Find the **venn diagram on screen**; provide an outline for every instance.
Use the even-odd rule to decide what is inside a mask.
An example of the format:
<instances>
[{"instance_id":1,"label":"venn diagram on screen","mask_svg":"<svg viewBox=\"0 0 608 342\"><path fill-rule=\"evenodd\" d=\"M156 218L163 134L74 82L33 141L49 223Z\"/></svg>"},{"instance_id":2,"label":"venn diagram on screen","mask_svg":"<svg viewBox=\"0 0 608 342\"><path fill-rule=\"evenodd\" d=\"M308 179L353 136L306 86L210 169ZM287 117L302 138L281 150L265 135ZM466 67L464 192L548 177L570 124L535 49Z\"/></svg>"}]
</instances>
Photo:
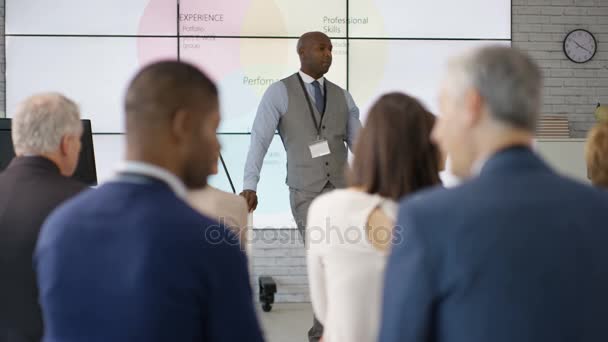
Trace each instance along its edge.
<instances>
[{"instance_id":1,"label":"venn diagram on screen","mask_svg":"<svg viewBox=\"0 0 608 342\"><path fill-rule=\"evenodd\" d=\"M152 32L166 31L163 25L172 25L173 30L179 27L180 58L201 67L219 84L221 90L223 121L220 132L249 132L257 105L269 84L287 76L299 69L299 61L296 49L297 37L305 31L321 30L331 37L333 45L333 65L326 77L346 88L347 72L345 2L311 0L306 2L294 1L269 1L257 0L211 1L181 0L179 21L168 22L160 17L170 12L165 0L153 0L148 3L140 21L139 34L148 35ZM169 47L158 46L158 41L141 38L138 43L140 60L148 63L152 56L164 55L158 50ZM354 22L352 17L349 29L356 25L376 25L379 29L384 25L378 13L370 23L371 10ZM382 74L378 72L374 74L375 80L368 79L369 88L375 88L372 83L380 83ZM376 59L387 52L376 51Z\"/></svg>"}]
</instances>

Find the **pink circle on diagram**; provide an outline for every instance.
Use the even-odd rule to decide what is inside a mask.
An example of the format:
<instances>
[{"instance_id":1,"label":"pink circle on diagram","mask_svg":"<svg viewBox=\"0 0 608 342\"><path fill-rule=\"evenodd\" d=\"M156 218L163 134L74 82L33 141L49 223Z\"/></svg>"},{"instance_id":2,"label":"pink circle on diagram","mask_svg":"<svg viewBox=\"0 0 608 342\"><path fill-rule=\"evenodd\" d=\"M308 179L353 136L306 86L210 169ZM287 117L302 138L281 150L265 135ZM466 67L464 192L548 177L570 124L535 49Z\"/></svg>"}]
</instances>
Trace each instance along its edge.
<instances>
[{"instance_id":1,"label":"pink circle on diagram","mask_svg":"<svg viewBox=\"0 0 608 342\"><path fill-rule=\"evenodd\" d=\"M177 0L150 0L145 7L139 23L138 31L138 35L160 35L177 36Z\"/></svg>"},{"instance_id":2,"label":"pink circle on diagram","mask_svg":"<svg viewBox=\"0 0 608 342\"><path fill-rule=\"evenodd\" d=\"M244 19L251 0L234 0L230 1L214 0L180 0L180 36L228 35L236 36L240 34ZM241 67L239 38L217 40L210 45L212 38L181 37L179 41L182 59L196 65L210 75L217 82L225 75L233 72ZM173 37L177 36L177 0L150 0L147 5L140 20L138 33L145 36L151 32L172 32ZM138 57L141 65L168 58L177 59L177 46L174 38L160 38L138 37ZM166 18L175 18L172 22Z\"/></svg>"},{"instance_id":3,"label":"pink circle on diagram","mask_svg":"<svg viewBox=\"0 0 608 342\"><path fill-rule=\"evenodd\" d=\"M177 59L177 40L174 38L177 34L177 5L176 0L150 0L144 10L139 23L138 32L141 36L137 38L137 50L139 65L144 66L150 63L161 60L169 59L173 60ZM141 37L152 33L162 32L168 37Z\"/></svg>"},{"instance_id":4,"label":"pink circle on diagram","mask_svg":"<svg viewBox=\"0 0 608 342\"><path fill-rule=\"evenodd\" d=\"M297 58L294 39L238 38L243 34L260 34L267 31L286 33L285 23L274 0L235 0L231 1L213 0L180 0L180 39L177 43L177 35L162 37L138 37L137 42L137 50L140 66L163 59L177 59L177 44L179 44L180 60L194 64L210 76L219 87L222 106L222 125L219 131L249 131L255 111L263 93L271 82L280 79L297 68L289 63L290 57ZM157 32L162 29L161 21L167 22L166 16L173 16L177 28L177 8L175 0L150 0L142 14L138 33L144 35L148 32ZM270 24L264 20L269 17L276 18ZM229 36L221 39L215 36Z\"/></svg>"},{"instance_id":5,"label":"pink circle on diagram","mask_svg":"<svg viewBox=\"0 0 608 342\"><path fill-rule=\"evenodd\" d=\"M250 6L251 0L180 0L180 35L209 35L232 36L238 36L242 34L242 28L247 10Z\"/></svg>"}]
</instances>

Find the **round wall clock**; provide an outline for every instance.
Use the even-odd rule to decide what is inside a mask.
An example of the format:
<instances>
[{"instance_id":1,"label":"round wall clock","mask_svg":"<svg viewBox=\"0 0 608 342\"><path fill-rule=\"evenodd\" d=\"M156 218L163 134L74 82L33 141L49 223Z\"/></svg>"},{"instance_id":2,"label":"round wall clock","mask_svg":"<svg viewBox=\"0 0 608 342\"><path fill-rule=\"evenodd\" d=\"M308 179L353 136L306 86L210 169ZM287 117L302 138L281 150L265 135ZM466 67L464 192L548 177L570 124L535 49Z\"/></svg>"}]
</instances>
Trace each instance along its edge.
<instances>
[{"instance_id":1,"label":"round wall clock","mask_svg":"<svg viewBox=\"0 0 608 342\"><path fill-rule=\"evenodd\" d=\"M593 34L586 30L582 29L577 29L568 33L564 40L563 47L564 52L570 60L576 63L585 63L592 59L596 52L597 48L597 43Z\"/></svg>"}]
</instances>

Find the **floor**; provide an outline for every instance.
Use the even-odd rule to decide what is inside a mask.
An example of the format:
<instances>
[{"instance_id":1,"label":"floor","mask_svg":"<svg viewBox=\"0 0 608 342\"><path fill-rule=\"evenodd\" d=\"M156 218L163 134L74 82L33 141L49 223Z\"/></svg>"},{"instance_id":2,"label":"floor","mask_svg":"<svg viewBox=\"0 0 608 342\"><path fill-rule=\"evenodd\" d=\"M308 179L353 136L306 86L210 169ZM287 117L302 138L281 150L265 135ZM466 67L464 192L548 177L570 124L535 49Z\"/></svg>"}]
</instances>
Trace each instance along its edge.
<instances>
[{"instance_id":1,"label":"floor","mask_svg":"<svg viewBox=\"0 0 608 342\"><path fill-rule=\"evenodd\" d=\"M274 305L271 311L267 313L260 310L259 314L266 338L266 342L307 342L307 331L312 325L312 308L310 304L300 303L280 303Z\"/></svg>"}]
</instances>

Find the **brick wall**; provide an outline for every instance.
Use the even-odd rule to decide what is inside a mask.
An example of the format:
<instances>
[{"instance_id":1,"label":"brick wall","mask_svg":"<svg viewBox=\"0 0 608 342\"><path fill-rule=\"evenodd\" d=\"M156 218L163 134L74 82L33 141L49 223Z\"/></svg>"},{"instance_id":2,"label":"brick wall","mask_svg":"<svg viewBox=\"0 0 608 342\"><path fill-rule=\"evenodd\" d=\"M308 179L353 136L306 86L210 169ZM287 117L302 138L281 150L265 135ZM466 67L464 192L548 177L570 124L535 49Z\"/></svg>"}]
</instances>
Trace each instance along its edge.
<instances>
[{"instance_id":1,"label":"brick wall","mask_svg":"<svg viewBox=\"0 0 608 342\"><path fill-rule=\"evenodd\" d=\"M572 137L584 137L588 129L594 124L595 120L592 114L598 102L608 104L608 0L512 0L512 37L513 45L529 52L541 66L545 76L544 99L542 114L562 115L569 117ZM563 40L568 32L578 28L585 29L593 33L598 43L598 49L592 61L582 64L577 64L568 60L563 51Z\"/></svg>"},{"instance_id":2,"label":"brick wall","mask_svg":"<svg viewBox=\"0 0 608 342\"><path fill-rule=\"evenodd\" d=\"M306 302L310 301L308 290L308 284L304 245L297 230L291 229L269 229L265 230L254 230L254 234L252 238L252 256L251 260L252 270L252 279L257 299L257 280L259 276L266 275L272 276L277 284L277 293L274 299L278 302Z\"/></svg>"}]
</instances>

